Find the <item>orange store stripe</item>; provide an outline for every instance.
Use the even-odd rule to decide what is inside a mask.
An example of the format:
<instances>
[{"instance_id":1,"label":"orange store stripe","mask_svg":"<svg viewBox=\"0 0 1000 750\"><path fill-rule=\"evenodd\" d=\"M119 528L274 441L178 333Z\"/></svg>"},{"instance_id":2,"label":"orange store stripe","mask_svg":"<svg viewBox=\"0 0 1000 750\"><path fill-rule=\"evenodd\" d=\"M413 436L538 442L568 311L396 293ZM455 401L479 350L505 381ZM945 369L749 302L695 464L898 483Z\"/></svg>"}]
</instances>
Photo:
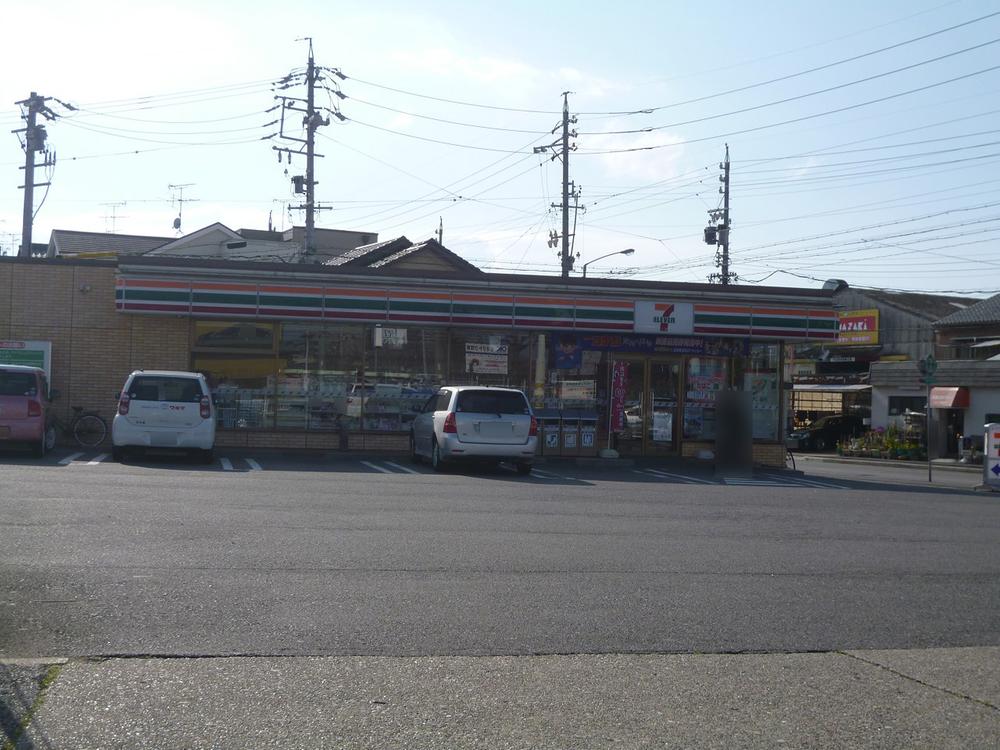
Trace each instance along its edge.
<instances>
[{"instance_id":1,"label":"orange store stripe","mask_svg":"<svg viewBox=\"0 0 1000 750\"><path fill-rule=\"evenodd\" d=\"M386 290L363 290L353 289L331 288L325 288L324 292L326 296L365 297L375 297L384 298L388 296Z\"/></svg>"},{"instance_id":2,"label":"orange store stripe","mask_svg":"<svg viewBox=\"0 0 1000 750\"><path fill-rule=\"evenodd\" d=\"M593 308L598 307L614 308L629 309L633 309L634 305L632 302L622 301L590 300L582 300L578 299L573 301L577 307L589 307Z\"/></svg>"},{"instance_id":3,"label":"orange store stripe","mask_svg":"<svg viewBox=\"0 0 1000 750\"><path fill-rule=\"evenodd\" d=\"M510 296L478 295L470 294L454 294L452 298L456 301L469 302L487 302L512 303L514 298Z\"/></svg>"},{"instance_id":4,"label":"orange store stripe","mask_svg":"<svg viewBox=\"0 0 1000 750\"><path fill-rule=\"evenodd\" d=\"M257 293L257 286L252 284L232 284L209 282L196 282L192 285L195 290L209 290L245 292Z\"/></svg>"},{"instance_id":5,"label":"orange store stripe","mask_svg":"<svg viewBox=\"0 0 1000 750\"><path fill-rule=\"evenodd\" d=\"M451 297L451 295L444 293L432 293L410 292L396 292L394 291L389 293L392 299L420 299L443 300L448 301Z\"/></svg>"},{"instance_id":6,"label":"orange store stripe","mask_svg":"<svg viewBox=\"0 0 1000 750\"><path fill-rule=\"evenodd\" d=\"M165 281L157 280L130 279L123 280L126 287L137 288L177 288L190 289L190 282Z\"/></svg>"},{"instance_id":7,"label":"orange store stripe","mask_svg":"<svg viewBox=\"0 0 1000 750\"><path fill-rule=\"evenodd\" d=\"M298 294L315 295L323 295L323 287L308 287L286 286L260 286L260 293Z\"/></svg>"},{"instance_id":8,"label":"orange store stripe","mask_svg":"<svg viewBox=\"0 0 1000 750\"><path fill-rule=\"evenodd\" d=\"M526 297L518 296L516 300L518 304L525 304L538 305L552 307L572 307L575 301L571 299L559 298L531 297Z\"/></svg>"},{"instance_id":9,"label":"orange store stripe","mask_svg":"<svg viewBox=\"0 0 1000 750\"><path fill-rule=\"evenodd\" d=\"M734 313L742 314L746 315L751 314L752 310L748 307L719 306L711 305L700 305L696 304L694 308L696 313L703 312L711 312Z\"/></svg>"}]
</instances>

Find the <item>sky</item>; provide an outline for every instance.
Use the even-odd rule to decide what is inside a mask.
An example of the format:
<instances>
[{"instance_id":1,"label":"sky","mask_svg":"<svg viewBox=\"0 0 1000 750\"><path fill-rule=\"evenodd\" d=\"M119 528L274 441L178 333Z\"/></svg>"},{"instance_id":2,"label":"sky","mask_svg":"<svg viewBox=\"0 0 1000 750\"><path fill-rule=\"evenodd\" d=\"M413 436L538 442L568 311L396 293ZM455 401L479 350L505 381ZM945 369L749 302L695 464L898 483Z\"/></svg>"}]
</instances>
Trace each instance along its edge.
<instances>
[{"instance_id":1,"label":"sky","mask_svg":"<svg viewBox=\"0 0 1000 750\"><path fill-rule=\"evenodd\" d=\"M673 0L596 2L283 2L50 2L7 8L0 34L0 143L0 250L13 255L21 238L24 154L13 130L23 125L17 103L36 90L59 117L45 125L57 165L35 177L52 185L36 189L34 242L46 242L53 228L174 237L173 221L180 213L185 234L218 221L233 229L304 224L290 177L306 172L303 156L280 162L273 146L300 146L277 138L274 81L304 70L311 36L316 63L328 69L316 102L343 115L317 131L318 226L424 240L442 225L445 246L487 271L559 274L559 258L548 242L561 223L562 163L534 150L558 139L564 91L576 120L569 172L580 193L573 240L577 275L589 260L588 276L702 282L714 271L716 248L702 241L710 211L720 207L720 165L728 143L731 161L731 267L740 284L815 287L834 277L856 286L981 296L1000 292L1000 96L1000 6L993 0L912 0L698 4ZM291 112L283 132L300 138L303 124ZM304 97L302 86L279 93Z\"/></svg>"}]
</instances>

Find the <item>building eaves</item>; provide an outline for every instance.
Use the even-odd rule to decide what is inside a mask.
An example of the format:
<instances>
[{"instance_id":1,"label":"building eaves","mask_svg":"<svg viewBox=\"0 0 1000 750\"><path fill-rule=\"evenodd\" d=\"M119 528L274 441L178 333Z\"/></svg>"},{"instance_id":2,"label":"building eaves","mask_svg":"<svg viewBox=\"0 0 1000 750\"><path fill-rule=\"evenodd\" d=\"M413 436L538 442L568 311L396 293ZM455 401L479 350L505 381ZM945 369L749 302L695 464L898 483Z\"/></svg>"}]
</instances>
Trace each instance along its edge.
<instances>
[{"instance_id":1,"label":"building eaves","mask_svg":"<svg viewBox=\"0 0 1000 750\"><path fill-rule=\"evenodd\" d=\"M111 253L125 255L145 252L170 241L170 237L160 237L136 235L129 235L53 229L50 236L50 245L58 255L73 255L81 253Z\"/></svg>"}]
</instances>

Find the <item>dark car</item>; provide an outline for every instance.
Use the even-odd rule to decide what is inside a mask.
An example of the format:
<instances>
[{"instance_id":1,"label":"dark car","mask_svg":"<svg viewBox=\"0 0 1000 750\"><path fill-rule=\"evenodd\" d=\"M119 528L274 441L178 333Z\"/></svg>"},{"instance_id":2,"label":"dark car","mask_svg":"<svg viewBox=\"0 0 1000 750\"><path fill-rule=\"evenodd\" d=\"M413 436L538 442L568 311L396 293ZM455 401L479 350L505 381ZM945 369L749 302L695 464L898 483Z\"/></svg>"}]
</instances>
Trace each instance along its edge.
<instances>
[{"instance_id":1,"label":"dark car","mask_svg":"<svg viewBox=\"0 0 1000 750\"><path fill-rule=\"evenodd\" d=\"M822 451L833 448L838 441L842 442L862 433L865 429L861 418L849 415L828 415L817 420L806 427L793 431L788 437L788 447L792 449Z\"/></svg>"}]
</instances>

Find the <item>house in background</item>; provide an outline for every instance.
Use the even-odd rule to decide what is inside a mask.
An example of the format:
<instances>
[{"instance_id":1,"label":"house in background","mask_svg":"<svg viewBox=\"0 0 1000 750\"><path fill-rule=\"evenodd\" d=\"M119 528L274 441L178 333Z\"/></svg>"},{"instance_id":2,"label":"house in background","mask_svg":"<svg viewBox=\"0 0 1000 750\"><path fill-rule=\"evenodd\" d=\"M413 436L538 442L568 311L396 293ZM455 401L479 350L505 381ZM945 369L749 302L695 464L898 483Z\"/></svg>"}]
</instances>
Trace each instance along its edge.
<instances>
[{"instance_id":1,"label":"house in background","mask_svg":"<svg viewBox=\"0 0 1000 750\"><path fill-rule=\"evenodd\" d=\"M827 282L823 287L834 291L835 305L839 312L839 334L836 341L799 347L789 363L789 378L793 384L793 413L796 417L796 427L828 414L855 413L866 419L874 415L868 369L876 363L919 361L935 350L935 322L942 318L962 311L980 302L977 298L959 297L850 287L846 281L834 279Z\"/></svg>"},{"instance_id":2,"label":"house in background","mask_svg":"<svg viewBox=\"0 0 1000 750\"><path fill-rule=\"evenodd\" d=\"M944 317L934 323L936 338L936 355L937 359L994 360L1000 359L1000 294L999 294Z\"/></svg>"},{"instance_id":3,"label":"house in background","mask_svg":"<svg viewBox=\"0 0 1000 750\"><path fill-rule=\"evenodd\" d=\"M304 227L296 227L283 231L241 229L233 230L218 222L180 237L164 237L61 230L52 231L45 256L50 258L113 259L122 256L144 255L242 261L321 263L360 246L377 242L378 233L316 228L316 251L308 255L304 253Z\"/></svg>"}]
</instances>

